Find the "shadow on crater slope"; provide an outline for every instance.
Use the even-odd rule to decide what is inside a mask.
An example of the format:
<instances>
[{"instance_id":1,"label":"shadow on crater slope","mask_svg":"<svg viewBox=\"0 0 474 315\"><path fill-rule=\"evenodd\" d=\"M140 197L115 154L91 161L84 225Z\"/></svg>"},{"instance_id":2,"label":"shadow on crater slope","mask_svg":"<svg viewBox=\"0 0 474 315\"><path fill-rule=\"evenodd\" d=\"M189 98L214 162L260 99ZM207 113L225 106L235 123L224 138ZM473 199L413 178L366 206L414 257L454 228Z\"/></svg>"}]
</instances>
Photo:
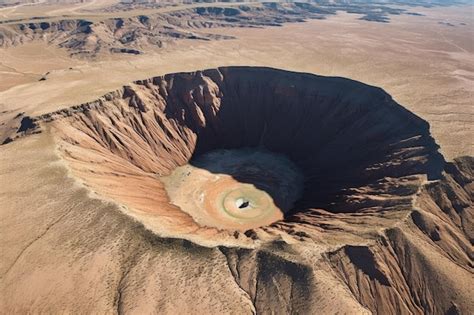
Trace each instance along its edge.
<instances>
[{"instance_id":1,"label":"shadow on crater slope","mask_svg":"<svg viewBox=\"0 0 474 315\"><path fill-rule=\"evenodd\" d=\"M443 159L437 150L438 146L431 137L427 123L395 102L384 90L347 79L322 77L308 74L298 74L271 69L240 67L205 71L201 73L163 77L164 81L173 81L173 87L167 96L166 116L196 134L196 143L193 149L193 157L218 149L230 149L254 147L281 154L289 158L301 169L305 179L305 190L297 208L323 208L333 212L345 212L356 211L353 207L337 202L346 195L347 189L376 183L388 178L397 178L417 174L425 174L430 180L439 178L444 166ZM212 165L206 165L208 171L217 172ZM158 79L155 84L164 84Z\"/></svg>"}]
</instances>

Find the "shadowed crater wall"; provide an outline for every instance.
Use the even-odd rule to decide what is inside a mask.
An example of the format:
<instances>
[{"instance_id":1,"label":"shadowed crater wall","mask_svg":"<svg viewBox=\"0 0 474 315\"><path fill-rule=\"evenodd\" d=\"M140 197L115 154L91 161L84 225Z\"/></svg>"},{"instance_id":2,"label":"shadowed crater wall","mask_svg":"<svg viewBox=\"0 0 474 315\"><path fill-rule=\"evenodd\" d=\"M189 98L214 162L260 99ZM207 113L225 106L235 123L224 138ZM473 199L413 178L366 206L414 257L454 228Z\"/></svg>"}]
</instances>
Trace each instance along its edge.
<instances>
[{"instance_id":1,"label":"shadowed crater wall","mask_svg":"<svg viewBox=\"0 0 474 315\"><path fill-rule=\"evenodd\" d=\"M250 147L262 148L289 157L302 171L305 178L304 193L296 210L319 207L335 212L347 212L358 210L344 203L348 188L369 185L387 178L397 178L415 174L426 174L430 180L440 176L444 163L436 145L429 132L429 125L424 121L398 104L381 89L343 78L333 78L269 69L239 67L205 71L201 73L164 77L164 81L172 81L172 87L167 96L168 104L165 108L166 117L191 130L197 137L193 157L217 149L230 149ZM154 82L158 85L163 84L159 79ZM190 90L189 84L196 86Z\"/></svg>"}]
</instances>

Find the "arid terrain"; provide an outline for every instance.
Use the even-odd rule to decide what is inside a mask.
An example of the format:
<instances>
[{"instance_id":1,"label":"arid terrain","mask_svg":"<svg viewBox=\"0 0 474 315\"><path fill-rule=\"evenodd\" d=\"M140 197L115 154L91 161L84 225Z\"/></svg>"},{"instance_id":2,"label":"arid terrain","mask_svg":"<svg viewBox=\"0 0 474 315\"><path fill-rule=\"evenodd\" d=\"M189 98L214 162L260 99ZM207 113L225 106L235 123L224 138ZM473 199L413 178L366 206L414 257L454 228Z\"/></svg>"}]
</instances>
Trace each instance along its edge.
<instances>
[{"instance_id":1,"label":"arid terrain","mask_svg":"<svg viewBox=\"0 0 474 315\"><path fill-rule=\"evenodd\" d=\"M472 4L462 1L349 1L276 2L112 1L0 1L0 254L0 313L256 314L473 314L474 244L474 24Z\"/></svg>"}]
</instances>

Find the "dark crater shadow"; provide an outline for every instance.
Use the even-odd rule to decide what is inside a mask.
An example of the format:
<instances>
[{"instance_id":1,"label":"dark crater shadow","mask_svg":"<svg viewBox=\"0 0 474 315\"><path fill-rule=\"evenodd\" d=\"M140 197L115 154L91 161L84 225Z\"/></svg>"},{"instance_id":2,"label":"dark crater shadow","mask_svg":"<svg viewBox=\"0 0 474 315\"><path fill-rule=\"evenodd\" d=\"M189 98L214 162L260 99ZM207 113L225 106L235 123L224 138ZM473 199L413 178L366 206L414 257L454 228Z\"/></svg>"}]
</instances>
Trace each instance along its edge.
<instances>
[{"instance_id":1,"label":"dark crater shadow","mask_svg":"<svg viewBox=\"0 0 474 315\"><path fill-rule=\"evenodd\" d=\"M314 208L320 208L333 212L355 212L372 205L367 203L349 204L350 196L357 188L371 186L376 194L407 194L412 190L389 180L402 178L417 174L425 174L429 180L440 178L445 161L438 151L438 146L430 135L428 123L398 104L382 89L344 78L320 76L259 67L225 67L200 72L173 74L154 79L154 84L159 85L161 80L173 83L167 92L165 113L168 118L193 131L197 136L197 143L190 163L203 154L218 149L260 148L286 156L298 166L304 175L304 193L288 215ZM253 184L259 189L271 191L248 176L235 176L237 180ZM222 172L211 165L206 166L210 172ZM189 95L185 100L181 95Z\"/></svg>"}]
</instances>

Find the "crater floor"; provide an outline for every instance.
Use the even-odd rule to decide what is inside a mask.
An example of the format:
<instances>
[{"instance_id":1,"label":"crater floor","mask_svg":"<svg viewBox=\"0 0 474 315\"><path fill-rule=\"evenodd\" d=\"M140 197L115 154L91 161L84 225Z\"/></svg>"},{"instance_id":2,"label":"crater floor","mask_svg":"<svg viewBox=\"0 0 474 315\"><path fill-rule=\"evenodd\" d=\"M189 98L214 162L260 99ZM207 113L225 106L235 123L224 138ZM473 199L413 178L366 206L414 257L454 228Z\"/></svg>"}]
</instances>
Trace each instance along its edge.
<instances>
[{"instance_id":1,"label":"crater floor","mask_svg":"<svg viewBox=\"0 0 474 315\"><path fill-rule=\"evenodd\" d=\"M289 160L283 156L256 149L238 149L234 150L218 150L206 153L194 159L189 164L176 168L169 176L159 178L164 183L171 202L192 216L199 225L227 229L244 231L273 223L283 219L284 215L301 195L303 187L303 176L296 166Z\"/></svg>"}]
</instances>

